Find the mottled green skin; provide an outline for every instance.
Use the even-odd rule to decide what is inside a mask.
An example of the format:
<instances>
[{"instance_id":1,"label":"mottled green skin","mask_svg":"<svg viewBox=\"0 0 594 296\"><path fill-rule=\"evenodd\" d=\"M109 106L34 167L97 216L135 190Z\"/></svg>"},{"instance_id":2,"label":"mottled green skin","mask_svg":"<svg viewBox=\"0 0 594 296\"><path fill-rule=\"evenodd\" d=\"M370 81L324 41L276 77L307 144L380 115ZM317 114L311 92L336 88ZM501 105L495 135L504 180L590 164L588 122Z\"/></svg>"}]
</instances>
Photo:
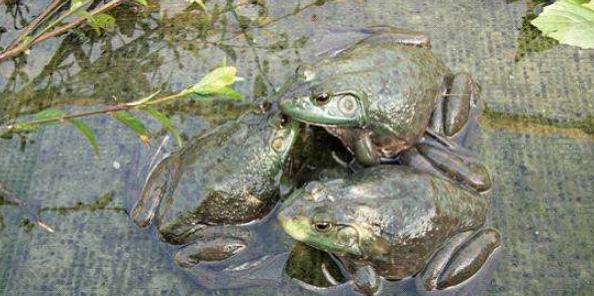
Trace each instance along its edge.
<instances>
[{"instance_id":1,"label":"mottled green skin","mask_svg":"<svg viewBox=\"0 0 594 296\"><path fill-rule=\"evenodd\" d=\"M279 116L271 112L266 114L250 112L235 121L222 125L208 133L194 139L181 149L163 160L151 174L145 186L143 194L135 209L147 208L144 212L151 212L151 208L146 206L151 201L160 201L160 205L156 209L157 229L162 239L173 244L184 244L194 239L194 233L210 225L222 225L247 223L265 216L277 201L280 178L290 150L299 131L299 124L291 119L281 127ZM132 217L142 226L143 217L152 216L144 214Z\"/></svg>"},{"instance_id":2,"label":"mottled green skin","mask_svg":"<svg viewBox=\"0 0 594 296\"><path fill-rule=\"evenodd\" d=\"M278 218L285 231L295 239L314 247L337 255L351 269L361 266L369 265L381 276L391 280L401 279L418 273L427 264L433 253L457 233L480 229L486 219L487 203L483 197L465 190L447 180L429 175L405 166L397 167L386 165L381 165L359 171L350 178L321 182L311 183L303 189L296 191L284 204ZM330 216L332 227L328 232L317 232L314 225L319 216Z\"/></svg>"},{"instance_id":3,"label":"mottled green skin","mask_svg":"<svg viewBox=\"0 0 594 296\"><path fill-rule=\"evenodd\" d=\"M375 148L381 157L391 158L418 141L428 125L432 113L438 101L446 91L448 79L452 75L442 62L428 49L387 40L370 37L314 64L302 66L298 71L299 81L284 97L281 103L281 108L284 113L298 120L317 125L325 126L328 131L341 139L351 151L356 151L356 141L365 136L369 136ZM336 102L345 96L343 92L353 95L359 104L352 117L346 118ZM313 98L320 93L329 93L331 102L322 106L316 105Z\"/></svg>"}]
</instances>

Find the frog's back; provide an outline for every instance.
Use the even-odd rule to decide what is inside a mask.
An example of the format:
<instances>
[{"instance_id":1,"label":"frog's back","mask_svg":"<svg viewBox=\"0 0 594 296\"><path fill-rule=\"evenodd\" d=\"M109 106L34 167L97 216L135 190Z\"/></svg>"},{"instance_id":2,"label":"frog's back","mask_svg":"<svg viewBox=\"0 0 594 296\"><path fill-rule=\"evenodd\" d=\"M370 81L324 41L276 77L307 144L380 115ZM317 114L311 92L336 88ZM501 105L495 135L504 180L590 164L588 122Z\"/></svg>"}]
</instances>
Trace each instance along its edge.
<instances>
[{"instance_id":1,"label":"frog's back","mask_svg":"<svg viewBox=\"0 0 594 296\"><path fill-rule=\"evenodd\" d=\"M348 197L349 201L340 206L340 223L355 224L368 229L372 236L361 242L365 260L370 261L381 275L391 279L398 279L412 275L420 270L429 259L432 253L436 250L451 236L462 231L478 229L484 223L487 207L486 201L480 196L462 189L446 180L421 173L407 167L380 166L371 170L365 170L363 174L357 174L341 196Z\"/></svg>"},{"instance_id":2,"label":"frog's back","mask_svg":"<svg viewBox=\"0 0 594 296\"><path fill-rule=\"evenodd\" d=\"M407 142L415 142L425 129L438 99L446 92L447 80L451 75L444 63L428 49L396 43L367 43L363 42L349 47L335 56L328 58L315 66L320 82L320 90L328 89L335 90L356 90L364 92L367 96L368 103L367 112L370 119L370 124L379 125L375 128L383 128Z\"/></svg>"},{"instance_id":3,"label":"frog's back","mask_svg":"<svg viewBox=\"0 0 594 296\"><path fill-rule=\"evenodd\" d=\"M184 148L170 157L178 158L181 165L181 173L171 196L164 199L158 214L160 228L188 222L211 224L235 224L248 222L261 216L273 202L274 193L269 184L275 176L268 176L269 167L277 165L273 159L263 159L264 148L268 147L270 128L262 115L248 115L249 118L244 117L239 120L227 123L187 144Z\"/></svg>"}]
</instances>

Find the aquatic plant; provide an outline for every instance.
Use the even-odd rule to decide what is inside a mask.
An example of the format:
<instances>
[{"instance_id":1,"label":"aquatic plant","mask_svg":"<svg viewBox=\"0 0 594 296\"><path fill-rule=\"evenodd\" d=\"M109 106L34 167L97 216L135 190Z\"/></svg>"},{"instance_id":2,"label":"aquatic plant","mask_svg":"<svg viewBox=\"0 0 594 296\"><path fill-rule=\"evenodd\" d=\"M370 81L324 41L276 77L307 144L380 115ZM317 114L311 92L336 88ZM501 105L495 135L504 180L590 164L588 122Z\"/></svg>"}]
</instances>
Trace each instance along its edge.
<instances>
[{"instance_id":1,"label":"aquatic plant","mask_svg":"<svg viewBox=\"0 0 594 296\"><path fill-rule=\"evenodd\" d=\"M139 111L151 117L157 121L167 130L173 134L179 146L183 145L180 133L168 117L153 107L155 105L168 103L191 95L195 99L202 99L214 97L224 97L232 99L241 100L243 96L230 87L234 82L242 79L236 76L236 68L224 65L215 69L203 77L199 82L173 94L159 97L160 90L150 95L132 102L122 103L88 111L70 113L52 108L45 109L33 115L33 120L19 121L0 126L0 137L9 137L15 134L20 134L33 131L44 125L70 123L81 132L98 155L99 149L95 134L92 129L79 118L102 114L110 115L136 133L143 143L148 143L150 139L149 131L143 123L129 111Z\"/></svg>"},{"instance_id":2,"label":"aquatic plant","mask_svg":"<svg viewBox=\"0 0 594 296\"><path fill-rule=\"evenodd\" d=\"M94 1L90 0L74 0L68 1L56 0L52 0L43 12L26 27L21 35L10 45L5 50L0 53L0 63L8 59L27 52L30 47L51 38L64 34L81 25L86 24L97 31L104 30L113 30L116 20L105 12L124 3L124 0L114 0L88 11L82 8L88 7L92 7ZM78 17L72 21L63 25L63 21L74 15ZM134 0L138 5L147 6L146 0ZM70 5L67 10L62 10L66 5ZM44 27L40 27L40 25L47 23Z\"/></svg>"},{"instance_id":3,"label":"aquatic plant","mask_svg":"<svg viewBox=\"0 0 594 296\"><path fill-rule=\"evenodd\" d=\"M594 49L594 0L561 0L545 7L542 13L538 17L531 21L532 24L542 31L544 35L557 40L561 43L576 46L587 49Z\"/></svg>"}]
</instances>

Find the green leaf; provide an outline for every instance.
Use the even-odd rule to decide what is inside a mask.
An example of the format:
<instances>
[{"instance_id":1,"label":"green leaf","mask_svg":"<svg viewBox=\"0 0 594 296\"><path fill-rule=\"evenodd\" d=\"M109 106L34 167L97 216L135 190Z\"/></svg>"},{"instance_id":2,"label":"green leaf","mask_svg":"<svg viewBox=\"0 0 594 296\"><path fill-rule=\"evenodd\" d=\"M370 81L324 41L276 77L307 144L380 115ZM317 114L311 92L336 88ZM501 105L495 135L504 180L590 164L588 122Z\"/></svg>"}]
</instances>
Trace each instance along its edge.
<instances>
[{"instance_id":1,"label":"green leaf","mask_svg":"<svg viewBox=\"0 0 594 296\"><path fill-rule=\"evenodd\" d=\"M95 27L103 29L108 32L113 32L115 28L115 19L112 15L105 14L101 14L95 15L93 18Z\"/></svg>"},{"instance_id":2,"label":"green leaf","mask_svg":"<svg viewBox=\"0 0 594 296\"><path fill-rule=\"evenodd\" d=\"M141 141L146 144L149 142L149 134L148 130L140 120L130 113L126 111L118 111L120 112L113 113L113 117L124 124L138 135Z\"/></svg>"},{"instance_id":3,"label":"green leaf","mask_svg":"<svg viewBox=\"0 0 594 296\"><path fill-rule=\"evenodd\" d=\"M85 4L85 0L71 0L70 11L75 11L77 10Z\"/></svg>"},{"instance_id":4,"label":"green leaf","mask_svg":"<svg viewBox=\"0 0 594 296\"><path fill-rule=\"evenodd\" d=\"M63 114L63 112L57 109L52 108L48 108L41 111L35 114L34 117L37 120L43 120L54 119L59 119Z\"/></svg>"},{"instance_id":5,"label":"green leaf","mask_svg":"<svg viewBox=\"0 0 594 296\"><path fill-rule=\"evenodd\" d=\"M101 29L109 32L113 32L115 28L115 18L110 15L106 14L101 14L93 15L86 11L79 11L77 14L82 18L87 20L87 24L95 30L97 34L101 33Z\"/></svg>"},{"instance_id":6,"label":"green leaf","mask_svg":"<svg viewBox=\"0 0 594 296\"><path fill-rule=\"evenodd\" d=\"M217 95L228 98L236 100L243 100L243 98L241 94L235 90L229 87L224 87L217 93Z\"/></svg>"},{"instance_id":7,"label":"green leaf","mask_svg":"<svg viewBox=\"0 0 594 296\"><path fill-rule=\"evenodd\" d=\"M225 87L232 85L236 81L239 79L236 76L236 68L228 66L226 67L220 67L215 69L209 73L199 82L190 88L191 91L199 95L213 95L220 94L221 91L226 92Z\"/></svg>"},{"instance_id":8,"label":"green leaf","mask_svg":"<svg viewBox=\"0 0 594 296\"><path fill-rule=\"evenodd\" d=\"M179 131L176 127L166 115L153 108L149 107L143 109L146 113L156 120L162 125L169 131L172 133L175 139L178 146L182 147L183 143L180 132Z\"/></svg>"},{"instance_id":9,"label":"green leaf","mask_svg":"<svg viewBox=\"0 0 594 296\"><path fill-rule=\"evenodd\" d=\"M75 119L71 119L68 121L82 133L93 148L95 154L98 155L99 153L99 149L97 141L95 134L91 128L83 122L81 120Z\"/></svg>"},{"instance_id":10,"label":"green leaf","mask_svg":"<svg viewBox=\"0 0 594 296\"><path fill-rule=\"evenodd\" d=\"M136 0L134 1L143 6L148 6L148 4L146 0Z\"/></svg>"},{"instance_id":11,"label":"green leaf","mask_svg":"<svg viewBox=\"0 0 594 296\"><path fill-rule=\"evenodd\" d=\"M560 0L544 8L543 12L535 19L530 23L543 32L544 35L557 40L561 43L576 46L587 49L594 49L594 0L586 3L581 0Z\"/></svg>"}]
</instances>

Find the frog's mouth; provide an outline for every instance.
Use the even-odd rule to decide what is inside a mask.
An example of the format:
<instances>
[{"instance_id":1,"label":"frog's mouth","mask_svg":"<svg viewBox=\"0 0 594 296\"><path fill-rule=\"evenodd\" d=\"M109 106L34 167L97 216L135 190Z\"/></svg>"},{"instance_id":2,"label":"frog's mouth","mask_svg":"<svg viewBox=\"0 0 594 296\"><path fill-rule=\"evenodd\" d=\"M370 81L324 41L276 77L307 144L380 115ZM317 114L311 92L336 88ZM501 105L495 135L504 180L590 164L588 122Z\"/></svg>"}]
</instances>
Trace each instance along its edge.
<instances>
[{"instance_id":1,"label":"frog's mouth","mask_svg":"<svg viewBox=\"0 0 594 296\"><path fill-rule=\"evenodd\" d=\"M363 108L356 101L352 101L349 107L352 108L352 113L349 114L344 112L345 107L340 105L341 99L346 94L338 94L331 97L328 102L324 104L316 103L316 100L306 96L302 97L296 97L289 99L285 99L281 101L280 106L281 111L286 115L296 120L306 123L319 126L330 126L355 127L364 125L366 117L364 115Z\"/></svg>"}]
</instances>

